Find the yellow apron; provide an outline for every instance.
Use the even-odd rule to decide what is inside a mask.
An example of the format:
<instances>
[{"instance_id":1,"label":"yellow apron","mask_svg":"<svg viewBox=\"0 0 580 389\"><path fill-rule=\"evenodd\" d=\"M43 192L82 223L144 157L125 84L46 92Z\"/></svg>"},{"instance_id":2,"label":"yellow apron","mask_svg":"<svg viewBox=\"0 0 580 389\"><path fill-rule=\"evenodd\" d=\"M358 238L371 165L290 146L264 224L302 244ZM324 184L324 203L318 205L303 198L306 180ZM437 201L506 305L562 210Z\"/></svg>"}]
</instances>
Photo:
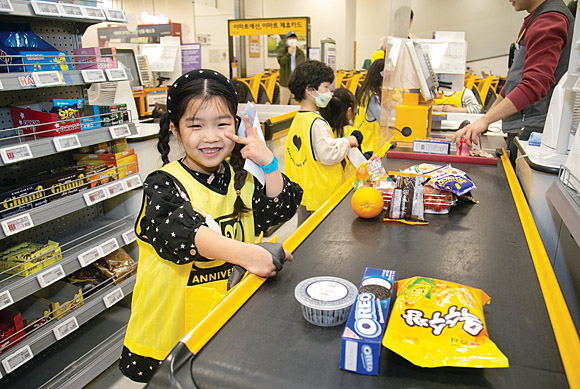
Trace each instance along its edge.
<instances>
[{"instance_id":1,"label":"yellow apron","mask_svg":"<svg viewBox=\"0 0 580 389\"><path fill-rule=\"evenodd\" d=\"M460 108L462 107L462 98L465 87L462 91L453 93L452 95L448 96L442 95L444 96L440 98L436 98L434 101L435 105L448 105Z\"/></svg>"},{"instance_id":2,"label":"yellow apron","mask_svg":"<svg viewBox=\"0 0 580 389\"><path fill-rule=\"evenodd\" d=\"M140 220L144 215L148 199L145 198L141 212L136 225L137 240L139 248L139 258L136 282L133 293L131 313L124 344L127 348L138 355L163 360L179 340L205 317L221 299L226 292L227 280L232 271L233 265L227 262L215 260L197 261L182 265L160 258L145 237L141 238ZM233 186L233 171L230 167L232 177L226 195L218 194L197 181L176 160L160 169L171 175L176 183L180 183L195 210L201 213L211 215L219 226L223 235L229 238L250 243L254 242L254 224L252 212L247 212L239 220L226 216L232 213L236 196ZM253 177L249 174L240 194L246 206L251 206L254 189ZM191 248L190 254L195 256L195 248Z\"/></svg>"},{"instance_id":3,"label":"yellow apron","mask_svg":"<svg viewBox=\"0 0 580 389\"><path fill-rule=\"evenodd\" d=\"M367 97L357 108L357 113L355 117L354 127L362 133L363 137L363 141L361 146L361 150L364 154L369 151L376 153L379 147L379 137L380 125L379 120L367 121L367 107L370 97Z\"/></svg>"},{"instance_id":4,"label":"yellow apron","mask_svg":"<svg viewBox=\"0 0 580 389\"><path fill-rule=\"evenodd\" d=\"M316 112L298 112L295 117L290 127L284 148L285 164L285 173L290 180L299 184L304 191L301 204L305 206L308 211L315 211L339 188L344 181L344 172L340 163L332 165L324 165L314 157L314 151L311 142L311 127L316 119L325 120ZM331 131L331 136L335 137Z\"/></svg>"}]
</instances>

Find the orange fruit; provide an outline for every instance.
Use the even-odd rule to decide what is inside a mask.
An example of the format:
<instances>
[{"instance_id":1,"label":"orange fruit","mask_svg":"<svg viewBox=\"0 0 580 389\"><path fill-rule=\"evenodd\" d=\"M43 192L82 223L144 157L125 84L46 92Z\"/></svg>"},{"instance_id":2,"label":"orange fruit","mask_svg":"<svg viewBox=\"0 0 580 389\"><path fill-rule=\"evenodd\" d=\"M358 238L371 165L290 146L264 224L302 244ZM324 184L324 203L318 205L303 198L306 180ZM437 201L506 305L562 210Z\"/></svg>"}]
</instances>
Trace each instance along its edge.
<instances>
[{"instance_id":1,"label":"orange fruit","mask_svg":"<svg viewBox=\"0 0 580 389\"><path fill-rule=\"evenodd\" d=\"M370 177L369 176L369 175L366 163L362 163L357 169L355 176L355 178L362 182Z\"/></svg>"},{"instance_id":2,"label":"orange fruit","mask_svg":"<svg viewBox=\"0 0 580 389\"><path fill-rule=\"evenodd\" d=\"M353 210L359 217L366 218L373 218L377 216L381 213L384 204L382 194L377 189L370 187L361 187L354 192L351 198L351 206Z\"/></svg>"}]
</instances>

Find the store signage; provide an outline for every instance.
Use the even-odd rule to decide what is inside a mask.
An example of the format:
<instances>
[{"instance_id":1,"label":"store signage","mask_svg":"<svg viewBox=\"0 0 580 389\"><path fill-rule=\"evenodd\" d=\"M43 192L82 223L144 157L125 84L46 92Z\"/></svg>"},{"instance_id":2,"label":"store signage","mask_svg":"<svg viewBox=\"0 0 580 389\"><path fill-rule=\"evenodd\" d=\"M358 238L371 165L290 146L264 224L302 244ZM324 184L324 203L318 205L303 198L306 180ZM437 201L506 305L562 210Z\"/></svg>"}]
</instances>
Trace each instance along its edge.
<instances>
[{"instance_id":1,"label":"store signage","mask_svg":"<svg viewBox=\"0 0 580 389\"><path fill-rule=\"evenodd\" d=\"M182 73L186 73L192 70L201 69L201 43L194 43L192 44L182 44L181 47Z\"/></svg>"},{"instance_id":2,"label":"store signage","mask_svg":"<svg viewBox=\"0 0 580 389\"><path fill-rule=\"evenodd\" d=\"M2 360L2 364L6 373L10 373L30 360L34 357L34 355L31 350L29 345L23 347L17 351L11 354L6 358Z\"/></svg>"},{"instance_id":3,"label":"store signage","mask_svg":"<svg viewBox=\"0 0 580 389\"><path fill-rule=\"evenodd\" d=\"M127 136L131 135L131 131L128 125L126 124L121 124L123 125L118 125L109 127L109 130L112 138L114 139L127 137Z\"/></svg>"},{"instance_id":4,"label":"store signage","mask_svg":"<svg viewBox=\"0 0 580 389\"><path fill-rule=\"evenodd\" d=\"M132 176L123 180L123 185L125 186L126 190L126 191L137 188L143 185L139 175L137 174L136 174Z\"/></svg>"},{"instance_id":5,"label":"store signage","mask_svg":"<svg viewBox=\"0 0 580 389\"><path fill-rule=\"evenodd\" d=\"M103 187L97 189L83 194L87 206L90 206L95 204L106 199L107 199L107 195Z\"/></svg>"},{"instance_id":6,"label":"store signage","mask_svg":"<svg viewBox=\"0 0 580 389\"><path fill-rule=\"evenodd\" d=\"M64 321L64 322L53 329L53 332L57 340L60 340L65 337L79 328L79 325L76 319L76 317L72 317Z\"/></svg>"},{"instance_id":7,"label":"store signage","mask_svg":"<svg viewBox=\"0 0 580 389\"><path fill-rule=\"evenodd\" d=\"M97 7L84 6L85 18L89 19L98 20L106 20L106 17L102 9L96 8Z\"/></svg>"},{"instance_id":8,"label":"store signage","mask_svg":"<svg viewBox=\"0 0 580 389\"><path fill-rule=\"evenodd\" d=\"M61 12L57 4L58 3L43 1L36 1L32 0L31 4L36 15L53 16L60 16Z\"/></svg>"},{"instance_id":9,"label":"store signage","mask_svg":"<svg viewBox=\"0 0 580 389\"><path fill-rule=\"evenodd\" d=\"M105 9L104 11L108 20L110 21L123 22L127 22L127 19L125 13L121 10L117 10Z\"/></svg>"},{"instance_id":10,"label":"store signage","mask_svg":"<svg viewBox=\"0 0 580 389\"><path fill-rule=\"evenodd\" d=\"M125 243L125 245L127 245L135 241L136 239L136 235L134 230L132 229L122 234L122 237Z\"/></svg>"},{"instance_id":11,"label":"store signage","mask_svg":"<svg viewBox=\"0 0 580 389\"><path fill-rule=\"evenodd\" d=\"M73 149L79 148L81 145L78 135L74 134L72 135L55 137L53 140L54 145L57 152Z\"/></svg>"},{"instance_id":12,"label":"store signage","mask_svg":"<svg viewBox=\"0 0 580 389\"><path fill-rule=\"evenodd\" d=\"M1 293L0 294L0 310L1 310L9 306L14 303L14 301L9 291L7 290L6 290Z\"/></svg>"},{"instance_id":13,"label":"store signage","mask_svg":"<svg viewBox=\"0 0 580 389\"><path fill-rule=\"evenodd\" d=\"M0 149L0 155L2 159L5 164L17 162L19 161L33 158L33 155L29 145L27 144L19 144L21 145Z\"/></svg>"},{"instance_id":14,"label":"store signage","mask_svg":"<svg viewBox=\"0 0 580 389\"><path fill-rule=\"evenodd\" d=\"M149 37L156 38L152 41L159 42L159 38L165 36L172 36L172 24L150 24L148 25L141 25L137 26L137 33L139 37Z\"/></svg>"},{"instance_id":15,"label":"store signage","mask_svg":"<svg viewBox=\"0 0 580 389\"><path fill-rule=\"evenodd\" d=\"M80 265L84 267L92 263L103 256L101 248L97 246L89 250L84 252L77 257Z\"/></svg>"},{"instance_id":16,"label":"store signage","mask_svg":"<svg viewBox=\"0 0 580 389\"><path fill-rule=\"evenodd\" d=\"M100 245L100 248L102 252L103 256L105 256L120 248L119 247L118 242L116 238L111 238L111 239L107 241Z\"/></svg>"},{"instance_id":17,"label":"store signage","mask_svg":"<svg viewBox=\"0 0 580 389\"><path fill-rule=\"evenodd\" d=\"M309 23L309 18L305 17L300 18L290 18L268 19L244 19L228 20L229 36L271 35L277 34L280 35L284 35L289 31L293 31L298 35L307 35Z\"/></svg>"},{"instance_id":18,"label":"store signage","mask_svg":"<svg viewBox=\"0 0 580 389\"><path fill-rule=\"evenodd\" d=\"M14 218L8 219L1 222L0 223L4 232L5 236L8 236L16 234L27 229L32 228L34 224L30 215L31 214L25 213L27 214L22 214Z\"/></svg>"},{"instance_id":19,"label":"store signage","mask_svg":"<svg viewBox=\"0 0 580 389\"><path fill-rule=\"evenodd\" d=\"M27 75L23 76L18 76L18 81L21 88L28 88L35 87L36 85L31 75Z\"/></svg>"},{"instance_id":20,"label":"store signage","mask_svg":"<svg viewBox=\"0 0 580 389\"><path fill-rule=\"evenodd\" d=\"M111 292L103 297L104 305L105 303L106 308L109 308L125 297L121 288L117 288Z\"/></svg>"},{"instance_id":21,"label":"store signage","mask_svg":"<svg viewBox=\"0 0 580 389\"><path fill-rule=\"evenodd\" d=\"M144 11L139 16L139 24L166 24L170 23L170 19L164 16L163 14L159 15L152 15Z\"/></svg>"},{"instance_id":22,"label":"store signage","mask_svg":"<svg viewBox=\"0 0 580 389\"><path fill-rule=\"evenodd\" d=\"M119 68L115 69L105 69L106 74L109 81L120 81L127 80L128 78L126 73L124 69L122 68Z\"/></svg>"},{"instance_id":23,"label":"store signage","mask_svg":"<svg viewBox=\"0 0 580 389\"><path fill-rule=\"evenodd\" d=\"M60 9L61 14L63 17L76 18L84 18L85 16L83 12L83 8L81 6L73 4L58 3L58 5Z\"/></svg>"},{"instance_id":24,"label":"store signage","mask_svg":"<svg viewBox=\"0 0 580 389\"><path fill-rule=\"evenodd\" d=\"M64 278L65 274L64 270L60 264L48 270L42 272L36 277L41 288L43 288L52 284L60 279Z\"/></svg>"},{"instance_id":25,"label":"store signage","mask_svg":"<svg viewBox=\"0 0 580 389\"><path fill-rule=\"evenodd\" d=\"M123 182L118 182L118 181L106 186L105 189L107 193L108 197L112 197L122 193L126 190L125 189L122 183Z\"/></svg>"},{"instance_id":26,"label":"store signage","mask_svg":"<svg viewBox=\"0 0 580 389\"><path fill-rule=\"evenodd\" d=\"M14 11L11 3L10 0L0 0L0 12L12 12Z\"/></svg>"},{"instance_id":27,"label":"store signage","mask_svg":"<svg viewBox=\"0 0 580 389\"><path fill-rule=\"evenodd\" d=\"M85 83L105 82L107 80L103 71L104 70L98 69L84 69L86 70L81 70L81 74Z\"/></svg>"},{"instance_id":28,"label":"store signage","mask_svg":"<svg viewBox=\"0 0 580 389\"><path fill-rule=\"evenodd\" d=\"M46 71L42 72L36 72L32 73L32 77L37 87L45 87L59 85L63 85L64 83L63 78L61 72L57 71Z\"/></svg>"}]
</instances>

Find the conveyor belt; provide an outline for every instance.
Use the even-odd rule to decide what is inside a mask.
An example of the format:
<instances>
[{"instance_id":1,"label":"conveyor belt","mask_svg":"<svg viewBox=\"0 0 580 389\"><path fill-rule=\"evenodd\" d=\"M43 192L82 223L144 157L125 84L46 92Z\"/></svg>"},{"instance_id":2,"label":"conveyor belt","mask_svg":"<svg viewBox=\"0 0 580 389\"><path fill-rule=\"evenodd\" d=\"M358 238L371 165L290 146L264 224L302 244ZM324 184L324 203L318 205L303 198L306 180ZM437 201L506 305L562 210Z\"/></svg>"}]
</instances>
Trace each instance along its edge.
<instances>
[{"instance_id":1,"label":"conveyor belt","mask_svg":"<svg viewBox=\"0 0 580 389\"><path fill-rule=\"evenodd\" d=\"M472 178L478 187L474 194L480 204L459 203L448 215L427 215L429 226L413 226L357 218L350 208L350 193L294 252L294 262L286 266L277 278L269 279L198 354L191 365L183 366L176 375L192 373L200 388L225 387L247 388L360 387L422 387L437 388L478 387L568 387L567 381L530 254L502 165L488 166L456 164ZM366 266L397 270L397 279L420 275L454 281L482 289L491 296L491 304L485 307L485 317L490 337L509 358L510 367L506 369L419 368L385 348L382 349L379 375L373 378L339 370L341 326L326 328L314 326L303 320L299 304L294 297L294 288L301 281L312 276L331 275L347 279L358 285ZM417 163L409 160L390 160L385 163L386 170L397 170Z\"/></svg>"}]
</instances>

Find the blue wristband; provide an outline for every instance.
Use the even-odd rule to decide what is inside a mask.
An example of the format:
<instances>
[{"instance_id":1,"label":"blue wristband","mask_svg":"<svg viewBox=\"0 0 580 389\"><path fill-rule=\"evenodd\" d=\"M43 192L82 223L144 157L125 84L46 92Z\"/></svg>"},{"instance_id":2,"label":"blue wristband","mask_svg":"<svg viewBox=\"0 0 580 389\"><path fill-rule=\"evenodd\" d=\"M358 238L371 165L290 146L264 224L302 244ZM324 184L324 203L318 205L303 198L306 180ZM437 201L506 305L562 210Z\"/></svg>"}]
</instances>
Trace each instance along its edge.
<instances>
[{"instance_id":1,"label":"blue wristband","mask_svg":"<svg viewBox=\"0 0 580 389\"><path fill-rule=\"evenodd\" d=\"M264 172L264 173L268 174L278 170L278 160L276 156L274 156L273 160L267 165L261 167Z\"/></svg>"}]
</instances>

